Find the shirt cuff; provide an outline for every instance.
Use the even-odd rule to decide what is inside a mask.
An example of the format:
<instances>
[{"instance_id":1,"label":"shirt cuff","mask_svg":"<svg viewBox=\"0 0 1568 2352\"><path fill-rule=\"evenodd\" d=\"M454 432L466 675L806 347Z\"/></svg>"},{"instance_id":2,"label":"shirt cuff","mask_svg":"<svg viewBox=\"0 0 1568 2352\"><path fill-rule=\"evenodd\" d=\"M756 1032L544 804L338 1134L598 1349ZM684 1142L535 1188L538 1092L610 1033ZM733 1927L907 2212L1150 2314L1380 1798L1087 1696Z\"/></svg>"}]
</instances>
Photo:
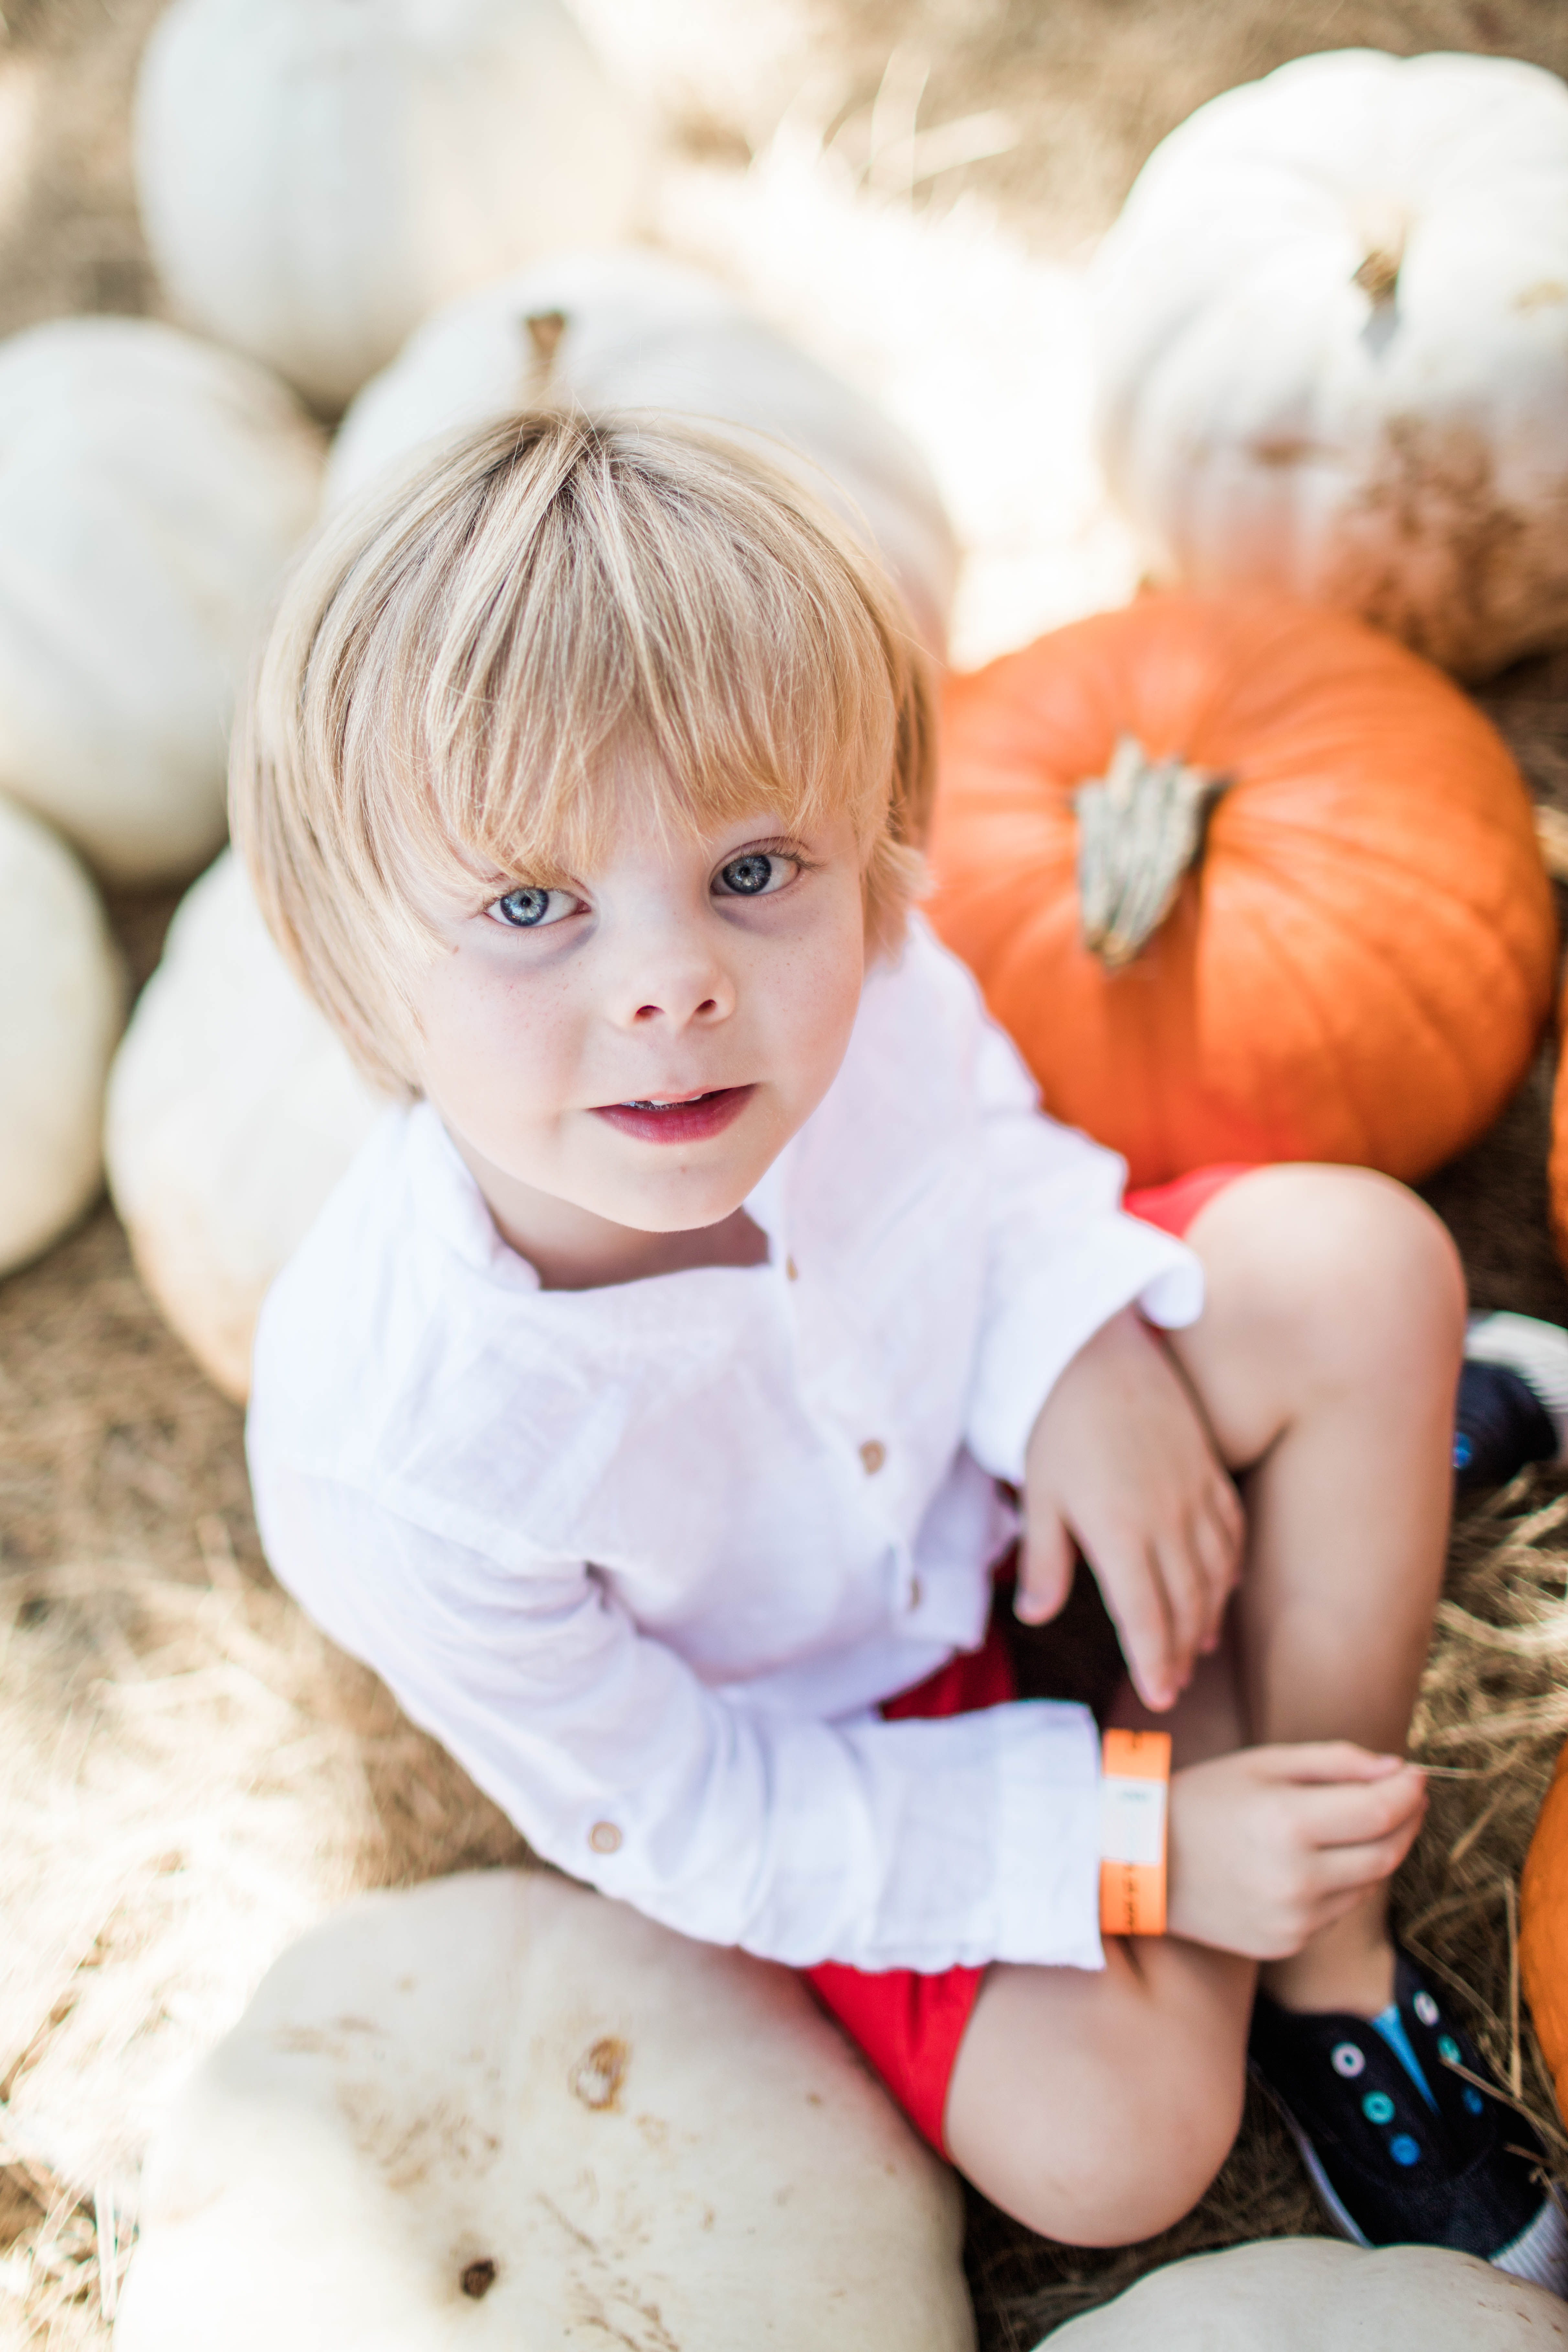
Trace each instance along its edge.
<instances>
[{"instance_id":1,"label":"shirt cuff","mask_svg":"<svg viewBox=\"0 0 1568 2352\"><path fill-rule=\"evenodd\" d=\"M1004 1760L999 1825L997 1959L1100 1970L1105 1964L1099 1927L1100 1864L1100 1736L1089 1709L1061 1703L1034 1702L1028 1710L1043 1718L1037 1738L1010 1752Z\"/></svg>"},{"instance_id":2,"label":"shirt cuff","mask_svg":"<svg viewBox=\"0 0 1568 2352\"><path fill-rule=\"evenodd\" d=\"M997 1962L1097 1969L1103 1965L1099 1932L1100 1841L1100 1738L1089 1708L1068 1702L1013 1701L957 1717L880 1721L847 1732L875 1769L879 1797L873 1847L882 1856L884 1874L879 1900L813 1954L867 1970L910 1969L925 1974Z\"/></svg>"},{"instance_id":3,"label":"shirt cuff","mask_svg":"<svg viewBox=\"0 0 1568 2352\"><path fill-rule=\"evenodd\" d=\"M990 1474L1022 1486L1027 1443L1037 1415L1061 1373L1087 1341L1116 1314L1134 1303L1150 1322L1170 1329L1190 1325L1203 1311L1204 1286L1201 1263L1183 1243L1142 1221L1116 1212L1095 1222L1065 1247L1059 1240L1043 1249L1025 1277L992 1314L983 1339L966 1430L970 1450Z\"/></svg>"}]
</instances>

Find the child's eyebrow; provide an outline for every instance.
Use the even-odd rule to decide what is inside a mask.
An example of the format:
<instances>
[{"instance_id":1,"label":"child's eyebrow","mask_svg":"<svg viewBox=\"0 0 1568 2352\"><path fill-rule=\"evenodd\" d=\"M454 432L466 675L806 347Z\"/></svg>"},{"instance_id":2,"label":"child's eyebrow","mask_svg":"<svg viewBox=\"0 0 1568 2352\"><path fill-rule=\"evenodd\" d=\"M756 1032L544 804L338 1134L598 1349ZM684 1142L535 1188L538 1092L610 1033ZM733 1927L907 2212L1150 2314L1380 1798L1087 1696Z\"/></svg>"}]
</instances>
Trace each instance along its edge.
<instances>
[{"instance_id":1,"label":"child's eyebrow","mask_svg":"<svg viewBox=\"0 0 1568 2352\"><path fill-rule=\"evenodd\" d=\"M520 861L517 865L505 868L496 866L477 868L465 865L462 868L465 887L488 892L504 891L522 886L542 887L575 887L580 886L563 869L552 864Z\"/></svg>"}]
</instances>

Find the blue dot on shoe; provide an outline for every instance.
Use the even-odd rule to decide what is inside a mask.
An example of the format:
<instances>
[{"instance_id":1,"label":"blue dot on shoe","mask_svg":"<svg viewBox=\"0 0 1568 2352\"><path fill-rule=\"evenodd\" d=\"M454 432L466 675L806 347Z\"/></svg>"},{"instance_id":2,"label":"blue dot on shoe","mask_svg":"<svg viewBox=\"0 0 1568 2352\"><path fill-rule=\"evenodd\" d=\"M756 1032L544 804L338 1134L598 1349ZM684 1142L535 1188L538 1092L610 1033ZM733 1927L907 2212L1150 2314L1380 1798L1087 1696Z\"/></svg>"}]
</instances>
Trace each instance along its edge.
<instances>
[{"instance_id":1,"label":"blue dot on shoe","mask_svg":"<svg viewBox=\"0 0 1568 2352\"><path fill-rule=\"evenodd\" d=\"M1397 2164L1407 2168L1420 2161L1421 2149L1417 2141L1411 2135L1403 2133L1394 2136L1389 2143L1389 2154Z\"/></svg>"},{"instance_id":2,"label":"blue dot on shoe","mask_svg":"<svg viewBox=\"0 0 1568 2352\"><path fill-rule=\"evenodd\" d=\"M1439 2040L1437 2045L1440 2056L1450 2064L1459 2064L1462 2055L1458 2043L1449 2035L1443 2035Z\"/></svg>"},{"instance_id":3,"label":"blue dot on shoe","mask_svg":"<svg viewBox=\"0 0 1568 2352\"><path fill-rule=\"evenodd\" d=\"M1453 1466L1456 1471L1462 1471L1468 1467L1473 1458L1473 1448L1469 1439L1462 1431L1455 1434L1453 1452Z\"/></svg>"},{"instance_id":4,"label":"blue dot on shoe","mask_svg":"<svg viewBox=\"0 0 1568 2352\"><path fill-rule=\"evenodd\" d=\"M1385 2093L1374 2091L1366 2095L1363 2102L1363 2112L1369 2121L1375 2125L1384 2125L1393 2120L1395 2111L1394 2100Z\"/></svg>"},{"instance_id":5,"label":"blue dot on shoe","mask_svg":"<svg viewBox=\"0 0 1568 2352\"><path fill-rule=\"evenodd\" d=\"M1485 2101L1482 2095L1472 2087L1467 2086L1463 2093L1463 2103L1468 2112L1474 2116L1479 2116L1484 2112Z\"/></svg>"}]
</instances>

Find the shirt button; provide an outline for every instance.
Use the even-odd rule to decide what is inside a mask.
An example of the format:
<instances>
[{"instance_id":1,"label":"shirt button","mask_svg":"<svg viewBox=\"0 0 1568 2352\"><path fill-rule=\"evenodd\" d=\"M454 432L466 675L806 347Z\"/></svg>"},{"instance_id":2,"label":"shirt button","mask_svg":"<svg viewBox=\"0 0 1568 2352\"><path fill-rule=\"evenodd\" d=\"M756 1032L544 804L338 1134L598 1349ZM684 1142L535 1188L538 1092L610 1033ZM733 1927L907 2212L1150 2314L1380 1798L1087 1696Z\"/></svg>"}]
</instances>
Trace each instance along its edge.
<instances>
[{"instance_id":1,"label":"shirt button","mask_svg":"<svg viewBox=\"0 0 1568 2352\"><path fill-rule=\"evenodd\" d=\"M789 1281L793 1282L798 1279L798 1268L792 1255L785 1260L785 1270L786 1277Z\"/></svg>"},{"instance_id":2,"label":"shirt button","mask_svg":"<svg viewBox=\"0 0 1568 2352\"><path fill-rule=\"evenodd\" d=\"M887 1448L882 1442L870 1438L858 1447L859 1457L867 1475L875 1475L881 1468L887 1460Z\"/></svg>"},{"instance_id":3,"label":"shirt button","mask_svg":"<svg viewBox=\"0 0 1568 2352\"><path fill-rule=\"evenodd\" d=\"M920 1578L916 1576L911 1578L909 1590L908 1601L909 1608L912 1611L918 1610L921 1605L922 1598L922 1589Z\"/></svg>"},{"instance_id":4,"label":"shirt button","mask_svg":"<svg viewBox=\"0 0 1568 2352\"><path fill-rule=\"evenodd\" d=\"M599 1822L593 1826L589 1833L588 1842L592 1850L600 1854L613 1854L621 1847L623 1834L616 1825L607 1822Z\"/></svg>"}]
</instances>

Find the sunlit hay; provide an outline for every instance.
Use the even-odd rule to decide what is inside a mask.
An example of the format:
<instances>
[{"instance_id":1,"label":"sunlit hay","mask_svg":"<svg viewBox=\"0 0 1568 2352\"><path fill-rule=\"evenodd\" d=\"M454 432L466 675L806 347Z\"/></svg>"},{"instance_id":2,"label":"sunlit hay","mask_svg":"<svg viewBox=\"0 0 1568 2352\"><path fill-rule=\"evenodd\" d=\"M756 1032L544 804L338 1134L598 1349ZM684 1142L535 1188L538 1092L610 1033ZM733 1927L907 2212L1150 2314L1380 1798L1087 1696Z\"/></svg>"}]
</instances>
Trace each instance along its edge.
<instances>
[{"instance_id":1,"label":"sunlit hay","mask_svg":"<svg viewBox=\"0 0 1568 2352\"><path fill-rule=\"evenodd\" d=\"M1568 2190L1568 2144L1517 1984L1516 1888L1535 1819L1568 1725L1568 1498L1561 1481L1529 1474L1459 1524L1451 1549L1447 1587L1414 1728L1413 1748L1432 1772L1430 1811L1418 1844L1394 1885L1399 1934L1454 1996L1456 2008L1543 2139L1554 2180ZM1186 2255L1256 2238L1325 2232L1329 2227L1285 2131L1263 2094L1251 2090L1241 2135L1224 2170L1197 2210L1163 2237L1111 2254L1046 2245L972 2197L966 2255L985 2352L1026 2352L1053 2327L1122 2290L1148 2270Z\"/></svg>"},{"instance_id":2,"label":"sunlit hay","mask_svg":"<svg viewBox=\"0 0 1568 2352\"><path fill-rule=\"evenodd\" d=\"M1424 1835L1396 1884L1399 1930L1408 1945L1455 1991L1478 2042L1546 2145L1554 2179L1568 2192L1568 2143L1520 1989L1518 1968L1517 1884L1531 1835L1568 1726L1568 1498L1559 1481L1527 1475L1459 1526L1414 1732L1415 1748L1430 1771L1431 1806Z\"/></svg>"},{"instance_id":3,"label":"sunlit hay","mask_svg":"<svg viewBox=\"0 0 1568 2352\"><path fill-rule=\"evenodd\" d=\"M22 2352L22 2347L44 2347L47 2352L98 2352L106 2343L130 2252L130 2231L121 2238L117 2218L105 2204L78 2196L42 2168L19 2159L0 2166L0 2352ZM100 2246L106 2255L100 2271Z\"/></svg>"},{"instance_id":4,"label":"sunlit hay","mask_svg":"<svg viewBox=\"0 0 1568 2352\"><path fill-rule=\"evenodd\" d=\"M843 78L841 68L826 58L836 32L824 22L819 0L748 0L742 8L731 0L680 0L680 5L648 5L648 0L574 0L574 9L624 89L638 94L656 129L672 146L741 154L766 142L778 119L784 96L809 82L837 91Z\"/></svg>"},{"instance_id":5,"label":"sunlit hay","mask_svg":"<svg viewBox=\"0 0 1568 2352\"><path fill-rule=\"evenodd\" d=\"M517 1836L433 1743L407 1725L374 1678L337 1654L270 1582L238 1568L216 1521L208 1527L207 1587L135 1563L100 1561L14 1576L0 1591L0 2352L9 2321L59 2349L99 2343L133 2234L139 2164L146 2140L190 2064L231 2024L277 1952L355 1888L418 1879L521 1854ZM100 2276L100 2240L116 2250Z\"/></svg>"},{"instance_id":6,"label":"sunlit hay","mask_svg":"<svg viewBox=\"0 0 1568 2352\"><path fill-rule=\"evenodd\" d=\"M921 447L949 506L966 553L951 636L953 663L971 667L1080 614L1127 602L1138 581L1132 533L1110 507L1091 441L1089 328L1082 272L1032 254L973 193L944 207L940 193L946 170L1013 139L1005 115L987 111L915 130L922 89L895 58L876 105L847 121L828 143L807 110L787 119L748 169L689 163L666 174L658 234L670 250L716 270L776 325L878 400Z\"/></svg>"}]
</instances>

